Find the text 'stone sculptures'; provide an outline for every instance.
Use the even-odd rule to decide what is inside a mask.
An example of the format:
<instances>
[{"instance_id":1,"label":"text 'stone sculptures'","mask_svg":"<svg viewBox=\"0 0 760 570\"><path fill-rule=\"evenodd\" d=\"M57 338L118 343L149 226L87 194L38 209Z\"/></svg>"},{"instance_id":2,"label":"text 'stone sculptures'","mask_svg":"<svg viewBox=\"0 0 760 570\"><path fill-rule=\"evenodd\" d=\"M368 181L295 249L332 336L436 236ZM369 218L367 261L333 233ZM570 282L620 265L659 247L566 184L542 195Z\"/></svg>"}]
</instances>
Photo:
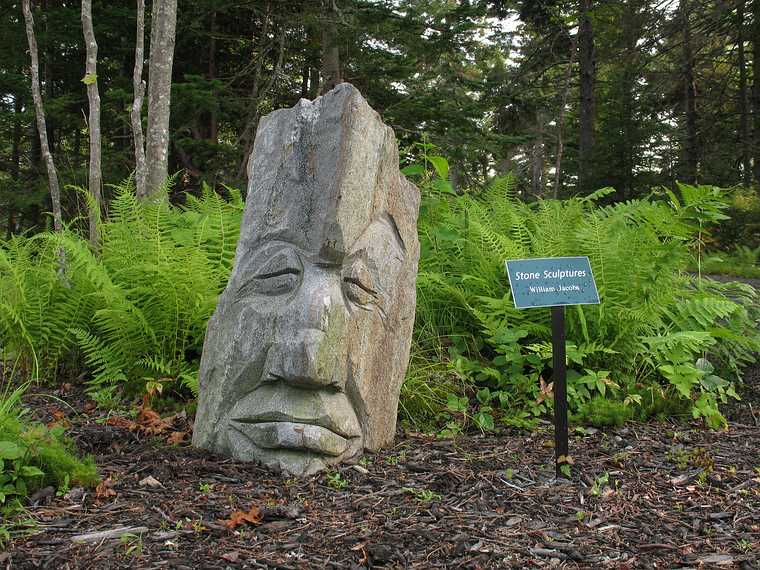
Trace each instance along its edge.
<instances>
[{"instance_id":1,"label":"text 'stone sculptures'","mask_svg":"<svg viewBox=\"0 0 760 570\"><path fill-rule=\"evenodd\" d=\"M247 201L233 272L207 329L200 374L200 397L193 438L194 445L296 475L309 475L337 463L355 460L364 449L376 450L393 442L399 393L407 366L415 311L415 281L419 252L416 228L420 192L399 173L397 145L393 134L352 85L342 84L313 102L302 100L292 109L275 111L261 120L250 162Z\"/></svg>"}]
</instances>

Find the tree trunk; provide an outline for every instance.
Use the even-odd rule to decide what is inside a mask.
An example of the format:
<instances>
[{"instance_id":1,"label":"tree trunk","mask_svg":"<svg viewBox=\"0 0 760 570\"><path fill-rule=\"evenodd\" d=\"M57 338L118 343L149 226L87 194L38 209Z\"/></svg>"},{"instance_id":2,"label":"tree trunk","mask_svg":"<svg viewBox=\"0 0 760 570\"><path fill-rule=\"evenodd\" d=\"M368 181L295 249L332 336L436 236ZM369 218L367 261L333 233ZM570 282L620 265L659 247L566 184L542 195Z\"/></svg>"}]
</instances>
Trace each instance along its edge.
<instances>
[{"instance_id":1,"label":"tree trunk","mask_svg":"<svg viewBox=\"0 0 760 570\"><path fill-rule=\"evenodd\" d=\"M752 47L752 53L753 83L751 92L751 96L753 127L753 147L752 151L753 169L753 177L756 184L760 187L760 0L753 0L752 7L753 22L752 26L750 39Z\"/></svg>"},{"instance_id":2,"label":"tree trunk","mask_svg":"<svg viewBox=\"0 0 760 570\"><path fill-rule=\"evenodd\" d=\"M531 160L531 193L538 198L542 196L544 191L544 180L543 180L545 156L544 147L544 120L543 113L539 111L536 117L536 132L532 147Z\"/></svg>"},{"instance_id":3,"label":"tree trunk","mask_svg":"<svg viewBox=\"0 0 760 570\"><path fill-rule=\"evenodd\" d=\"M148 103L148 119L146 149L147 173L145 195L139 196L141 198L155 197L168 177L168 158L172 73L176 31L177 0L153 0L149 68Z\"/></svg>"},{"instance_id":4,"label":"tree trunk","mask_svg":"<svg viewBox=\"0 0 760 570\"><path fill-rule=\"evenodd\" d=\"M21 137L22 133L20 116L23 109L22 103L19 93L14 94L14 110L12 135L12 142L11 161L9 170L12 180L18 185L20 174L21 142ZM9 204L8 212L7 239L10 239L16 231L17 220L16 211L12 204Z\"/></svg>"},{"instance_id":5,"label":"tree trunk","mask_svg":"<svg viewBox=\"0 0 760 570\"><path fill-rule=\"evenodd\" d=\"M208 54L208 79L212 81L216 79L217 75L216 50L217 16L217 12L213 11L211 16L210 31ZM213 144L218 144L218 121L216 112L213 110L209 112L208 121L208 137ZM215 98L218 95L214 93Z\"/></svg>"},{"instance_id":6,"label":"tree trunk","mask_svg":"<svg viewBox=\"0 0 760 570\"><path fill-rule=\"evenodd\" d=\"M564 148L564 143L563 134L565 119L567 102L570 89L570 82L575 61L577 49L577 36L572 38L570 49L570 60L565 72L564 82L565 84L560 99L560 105L558 110L557 125L557 143L555 165L555 178L553 196L555 199L559 198L562 181L562 160Z\"/></svg>"},{"instance_id":7,"label":"tree trunk","mask_svg":"<svg viewBox=\"0 0 760 570\"><path fill-rule=\"evenodd\" d=\"M88 126L89 140L89 190L93 201L89 205L89 233L90 243L93 249L97 249L100 241L99 227L102 201L101 194L102 181L101 160L100 98L97 81L97 58L98 48L94 32L92 17L92 0L82 0L81 9L81 16L86 48L86 67L84 81L86 85L89 105L89 122Z\"/></svg>"},{"instance_id":8,"label":"tree trunk","mask_svg":"<svg viewBox=\"0 0 760 570\"><path fill-rule=\"evenodd\" d=\"M738 103L739 109L741 152L742 179L744 186L750 186L752 182L751 159L751 144L749 132L749 117L747 83L746 54L745 56L745 0L739 0L737 7L737 44L739 75L739 91L738 95L739 99Z\"/></svg>"},{"instance_id":9,"label":"tree trunk","mask_svg":"<svg viewBox=\"0 0 760 570\"><path fill-rule=\"evenodd\" d=\"M53 101L54 97L53 89L54 87L54 79L53 72L54 68L53 55L50 41L44 41L44 51L42 63L42 75L43 99L49 102ZM48 143L51 154L56 155L57 137L56 123L53 117L46 118L46 126L48 139ZM43 37L50 38L50 19L47 17L43 17ZM49 6L49 0L42 0L40 7L43 14L46 14Z\"/></svg>"},{"instance_id":10,"label":"tree trunk","mask_svg":"<svg viewBox=\"0 0 760 570\"><path fill-rule=\"evenodd\" d=\"M10 169L10 173L13 179L17 181L19 178L20 172L21 150L21 138L22 134L21 115L23 111L23 103L20 95L17 92L14 96L14 112L12 136L12 148Z\"/></svg>"},{"instance_id":11,"label":"tree trunk","mask_svg":"<svg viewBox=\"0 0 760 570\"><path fill-rule=\"evenodd\" d=\"M593 6L593 0L579 0L579 19L578 42L580 77L579 166L579 174L578 189L582 192L592 191L590 187L595 137L594 129L595 117L595 86L596 72L594 38L592 24L589 13Z\"/></svg>"},{"instance_id":12,"label":"tree trunk","mask_svg":"<svg viewBox=\"0 0 760 570\"><path fill-rule=\"evenodd\" d=\"M694 61L690 20L690 12L688 0L681 0L679 8L681 13L683 34L684 93L685 119L685 126L686 136L683 147L683 161L684 165L683 180L691 185L697 183L698 175L698 150L697 127L696 92L694 73Z\"/></svg>"},{"instance_id":13,"label":"tree trunk","mask_svg":"<svg viewBox=\"0 0 760 570\"><path fill-rule=\"evenodd\" d=\"M623 24L625 41L622 84L622 115L621 119L622 129L621 154L620 159L622 166L622 199L629 199L633 197L635 177L634 173L638 136L635 118L636 102L636 85L639 74L639 67L637 43L641 35L641 21L639 15L639 7L636 0L628 0L625 7Z\"/></svg>"},{"instance_id":14,"label":"tree trunk","mask_svg":"<svg viewBox=\"0 0 760 570\"><path fill-rule=\"evenodd\" d=\"M40 87L38 49L34 31L34 22L30 4L30 0L22 0L22 6L31 61L31 88L35 109L37 129L39 135L41 155L46 164L53 212L53 223L55 231L59 232L63 229L62 221L60 192L57 172L48 143L47 128Z\"/></svg>"},{"instance_id":15,"label":"tree trunk","mask_svg":"<svg viewBox=\"0 0 760 570\"><path fill-rule=\"evenodd\" d=\"M301 85L301 98L307 98L309 93L309 79L310 67L307 61L302 66Z\"/></svg>"},{"instance_id":16,"label":"tree trunk","mask_svg":"<svg viewBox=\"0 0 760 570\"><path fill-rule=\"evenodd\" d=\"M238 180L243 180L247 175L248 158L252 149L260 116L259 105L261 98L269 92L281 72L284 59L286 32L284 24L278 36L278 45L277 58L270 76L266 83L262 87L262 74L264 62L264 53L269 50L264 47L269 34L269 28L272 22L271 17L271 2L267 2L262 29L259 53L259 58L256 63L250 97L251 102L250 106L251 110L247 118L242 132L238 139L237 144L243 148L243 156L239 165L237 175Z\"/></svg>"},{"instance_id":17,"label":"tree trunk","mask_svg":"<svg viewBox=\"0 0 760 570\"><path fill-rule=\"evenodd\" d=\"M335 0L325 0L330 2L331 8L327 9L328 14L327 18L322 27L322 81L320 87L319 93L323 94L331 90L342 81L341 75L340 64L339 41L337 19L339 15L335 4Z\"/></svg>"},{"instance_id":18,"label":"tree trunk","mask_svg":"<svg viewBox=\"0 0 760 570\"><path fill-rule=\"evenodd\" d=\"M142 78L144 63L144 30L145 0L137 0L136 40L135 51L135 58L133 74L133 89L134 97L131 112L131 126L133 134L135 155L135 181L136 193L137 197L143 197L147 194L146 189L147 168L142 126L142 108L146 85Z\"/></svg>"}]
</instances>

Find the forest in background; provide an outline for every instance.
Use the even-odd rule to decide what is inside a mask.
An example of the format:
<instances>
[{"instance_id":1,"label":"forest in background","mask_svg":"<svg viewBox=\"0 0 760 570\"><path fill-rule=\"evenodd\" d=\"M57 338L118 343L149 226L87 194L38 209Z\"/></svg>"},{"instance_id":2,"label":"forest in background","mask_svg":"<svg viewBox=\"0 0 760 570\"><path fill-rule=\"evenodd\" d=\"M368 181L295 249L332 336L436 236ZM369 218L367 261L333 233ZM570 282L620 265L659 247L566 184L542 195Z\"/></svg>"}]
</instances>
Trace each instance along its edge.
<instances>
[{"instance_id":1,"label":"forest in background","mask_svg":"<svg viewBox=\"0 0 760 570\"><path fill-rule=\"evenodd\" d=\"M201 182L245 188L245 164L260 116L278 108L291 106L301 97L315 98L325 82L350 81L395 130L406 158L415 151L412 144L426 139L450 159L452 184L457 191L484 186L494 175L515 171L522 197L562 197L587 194L606 185L615 188L614 201L644 195L657 185L673 186L676 181L727 186L754 184L760 177L760 84L754 63L760 50L760 1L660 0L593 1L309 0L295 3L266 0L179 0L172 81L168 173L181 172L175 192L200 190ZM88 187L88 88L80 1L40 0L33 7L49 146L61 179L63 219L70 221L86 210L85 201L71 186ZM0 210L0 229L6 235L51 227L48 181L36 126L30 86L29 55L20 2L4 0L0 18ZM92 20L98 45L96 81L100 93L104 193L136 169L131 120L135 55L135 3L93 1ZM146 81L150 55L151 5L145 16Z\"/></svg>"}]
</instances>

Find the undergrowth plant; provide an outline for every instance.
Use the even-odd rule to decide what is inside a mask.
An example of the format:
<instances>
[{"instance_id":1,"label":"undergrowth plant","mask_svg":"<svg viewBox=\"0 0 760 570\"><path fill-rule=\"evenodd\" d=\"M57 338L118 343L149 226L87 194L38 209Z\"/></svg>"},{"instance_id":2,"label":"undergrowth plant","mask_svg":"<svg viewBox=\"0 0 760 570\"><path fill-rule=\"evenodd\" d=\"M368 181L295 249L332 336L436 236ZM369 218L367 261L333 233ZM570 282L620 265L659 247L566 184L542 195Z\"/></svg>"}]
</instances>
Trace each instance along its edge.
<instances>
[{"instance_id":1,"label":"undergrowth plant","mask_svg":"<svg viewBox=\"0 0 760 570\"><path fill-rule=\"evenodd\" d=\"M29 421L20 400L28 385L27 384L12 390L7 387L0 389L0 512L6 515L18 510L29 493L47 485L51 485L57 488L72 486L93 486L99 481L92 458L79 459L73 452L73 445L64 437L63 428L49 427Z\"/></svg>"},{"instance_id":2,"label":"undergrowth plant","mask_svg":"<svg viewBox=\"0 0 760 570\"><path fill-rule=\"evenodd\" d=\"M92 390L101 394L120 386L140 387L158 393L166 383L182 384L197 393L198 367L206 325L215 307L217 297L226 284L233 260L243 207L240 193L230 189L228 201L204 186L200 197L188 196L185 206L175 206L163 201L142 203L136 199L131 179L116 187L107 217L101 222L101 245L96 253L82 236L68 229L60 233L41 233L29 238L18 235L0 246L0 345L6 358L21 358L30 377L53 378L62 367L82 355L90 370Z\"/></svg>"},{"instance_id":3,"label":"undergrowth plant","mask_svg":"<svg viewBox=\"0 0 760 570\"><path fill-rule=\"evenodd\" d=\"M420 180L424 192L419 225L422 252L418 282L416 344L429 354L445 353L440 360L471 386L468 392L455 394L440 411L441 424L463 415L485 430L493 426L495 417L509 424L529 425L552 408L550 311L546 309L518 310L514 307L503 262L510 259L589 255L602 303L567 308L568 397L572 411L581 412L598 399L617 400L625 410L623 419L667 409L660 401L680 402L680 408L716 427L725 423L717 405L735 396L734 385L760 345L757 324L758 295L752 287L693 278L686 270L694 248L699 245L711 222L722 219L725 206L721 192L712 187L680 185L678 194L670 192L607 206L598 205L598 200L614 191L606 188L586 197L526 203L519 199L515 176L498 177L485 190L457 195L440 191L441 185L429 183L441 177L443 169L437 167Z\"/></svg>"},{"instance_id":4,"label":"undergrowth plant","mask_svg":"<svg viewBox=\"0 0 760 570\"><path fill-rule=\"evenodd\" d=\"M423 144L420 165L405 170L424 189L419 222L421 253L413 352L400 406L401 417L421 430L434 426L452 434L472 426L488 431L499 422L525 427L553 410L549 309L515 310L504 268L506 259L589 255L602 304L567 308L568 395L572 411L582 421L613 424L625 418L690 413L716 427L724 423L718 405L735 396L734 385L760 345L757 328L759 300L755 289L738 283L723 284L692 276L686 271L695 248L702 248L710 223L722 219L725 203L722 193L713 187L689 186L645 198L602 207L598 201L613 191L605 188L587 197L526 203L520 199L513 175L498 177L482 191L457 193L448 179L448 162ZM197 395L198 369L206 324L227 281L234 257L244 204L239 193L231 189L227 200L205 186L199 198L188 196L185 205L137 201L130 179L115 188L107 216L101 222L101 247L95 252L75 230L15 237L0 244L0 358L20 361L26 377L51 379L62 373L80 376L82 361L87 365L93 398L102 403L113 401L113 391L120 387L151 393L184 386ZM601 401L615 402L597 413Z\"/></svg>"}]
</instances>

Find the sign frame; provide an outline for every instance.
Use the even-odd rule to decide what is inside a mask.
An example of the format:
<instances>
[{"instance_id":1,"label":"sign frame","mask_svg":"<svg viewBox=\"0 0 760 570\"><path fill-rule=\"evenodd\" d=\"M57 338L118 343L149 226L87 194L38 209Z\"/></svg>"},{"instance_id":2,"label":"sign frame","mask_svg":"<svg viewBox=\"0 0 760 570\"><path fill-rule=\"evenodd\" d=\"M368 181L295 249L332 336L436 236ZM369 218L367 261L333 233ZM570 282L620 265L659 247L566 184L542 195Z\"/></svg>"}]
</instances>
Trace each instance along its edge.
<instances>
[{"instance_id":1,"label":"sign frame","mask_svg":"<svg viewBox=\"0 0 760 570\"><path fill-rule=\"evenodd\" d=\"M601 303L591 265L588 256L573 256L571 257L518 259L505 261L513 302L518 310L536 308L551 308L552 348L552 377L554 397L555 455L555 474L558 479L566 475L563 471L563 467L573 464L569 454L569 431L568 420L566 342L565 317L565 307L575 305L588 305ZM535 305L519 305L512 281L512 273L510 269L510 262L549 261L552 260L563 261L574 260L584 260L589 271L588 277L596 300L589 297L582 298L577 302L558 303Z\"/></svg>"},{"instance_id":2,"label":"sign frame","mask_svg":"<svg viewBox=\"0 0 760 570\"><path fill-rule=\"evenodd\" d=\"M506 260L505 263L510 286L510 290L515 307L519 309L536 308L545 308L559 306L586 305L599 304L600 299L596 285L592 267L588 256L566 256L564 257L549 257L522 259L516 259ZM513 282L509 264L517 262L530 262L553 261L555 260L562 261L571 261L584 260L587 266L589 273L587 278L593 286L594 300L585 299L580 301L576 301L564 303L550 303L538 305L519 305L515 292L516 288Z\"/></svg>"}]
</instances>

